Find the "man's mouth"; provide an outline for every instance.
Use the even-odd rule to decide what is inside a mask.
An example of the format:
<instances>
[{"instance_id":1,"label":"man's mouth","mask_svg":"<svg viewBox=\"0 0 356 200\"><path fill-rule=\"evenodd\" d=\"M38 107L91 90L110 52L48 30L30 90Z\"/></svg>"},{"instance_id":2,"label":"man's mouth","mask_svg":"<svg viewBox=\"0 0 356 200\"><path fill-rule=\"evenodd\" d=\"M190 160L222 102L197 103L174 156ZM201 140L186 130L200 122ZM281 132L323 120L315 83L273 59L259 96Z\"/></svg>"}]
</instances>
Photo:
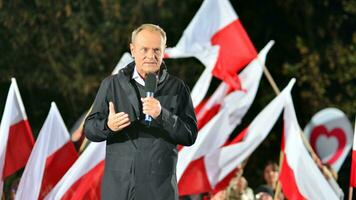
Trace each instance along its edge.
<instances>
[{"instance_id":1,"label":"man's mouth","mask_svg":"<svg viewBox=\"0 0 356 200\"><path fill-rule=\"evenodd\" d=\"M144 64L154 65L158 64L155 62L144 62Z\"/></svg>"}]
</instances>

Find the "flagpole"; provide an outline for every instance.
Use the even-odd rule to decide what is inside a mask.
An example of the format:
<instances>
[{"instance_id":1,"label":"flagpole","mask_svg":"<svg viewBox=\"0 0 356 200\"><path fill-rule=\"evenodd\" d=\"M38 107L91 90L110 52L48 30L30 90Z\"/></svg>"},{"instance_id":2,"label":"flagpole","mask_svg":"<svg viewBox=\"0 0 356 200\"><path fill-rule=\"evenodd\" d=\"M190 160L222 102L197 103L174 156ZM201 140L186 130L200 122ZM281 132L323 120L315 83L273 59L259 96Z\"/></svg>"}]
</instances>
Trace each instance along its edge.
<instances>
[{"instance_id":1,"label":"flagpole","mask_svg":"<svg viewBox=\"0 0 356 200\"><path fill-rule=\"evenodd\" d=\"M278 87L268 69L265 64L264 66L263 64L263 70L266 77L272 88L276 94L277 95L281 94L280 93L280 91ZM311 155L314 161L315 162L316 162L320 159L312 148L310 144L306 138L302 130L300 134L301 135L303 142L307 149ZM278 179L277 185L275 191L274 200L279 199L276 197L278 197L281 190L280 182ZM281 170L281 168L284 157L284 155L282 151L280 151L279 166L279 173ZM325 169L327 172L331 174L330 170L329 169ZM331 177L334 179L334 178L332 175ZM259 59L257 60L261 63L259 60ZM352 198L352 193L351 196Z\"/></svg>"}]
</instances>

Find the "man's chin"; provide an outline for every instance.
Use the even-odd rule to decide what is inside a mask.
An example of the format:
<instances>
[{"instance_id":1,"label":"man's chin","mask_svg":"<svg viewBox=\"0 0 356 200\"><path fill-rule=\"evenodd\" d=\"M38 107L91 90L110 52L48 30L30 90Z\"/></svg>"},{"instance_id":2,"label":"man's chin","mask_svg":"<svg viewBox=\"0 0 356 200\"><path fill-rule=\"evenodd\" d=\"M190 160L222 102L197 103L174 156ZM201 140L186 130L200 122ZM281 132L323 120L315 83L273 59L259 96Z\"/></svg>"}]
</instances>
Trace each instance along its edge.
<instances>
[{"instance_id":1,"label":"man's chin","mask_svg":"<svg viewBox=\"0 0 356 200\"><path fill-rule=\"evenodd\" d=\"M147 73L155 73L159 71L160 67L159 67L156 65L144 65L144 69L145 68Z\"/></svg>"}]
</instances>

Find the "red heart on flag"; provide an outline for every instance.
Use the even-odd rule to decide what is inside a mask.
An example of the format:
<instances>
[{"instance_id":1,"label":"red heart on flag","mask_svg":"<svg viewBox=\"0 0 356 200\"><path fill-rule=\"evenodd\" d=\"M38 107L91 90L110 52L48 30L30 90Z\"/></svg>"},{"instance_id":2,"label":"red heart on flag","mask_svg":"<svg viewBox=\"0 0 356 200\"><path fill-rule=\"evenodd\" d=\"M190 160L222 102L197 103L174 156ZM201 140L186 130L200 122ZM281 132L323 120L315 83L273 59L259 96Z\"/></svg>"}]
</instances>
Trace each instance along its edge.
<instances>
[{"instance_id":1,"label":"red heart on flag","mask_svg":"<svg viewBox=\"0 0 356 200\"><path fill-rule=\"evenodd\" d=\"M335 128L330 131L328 131L326 127L322 125L319 125L314 128L311 133L310 138L311 145L315 152L317 149L317 148L316 144L319 137L323 135L327 137L327 138L334 137L337 139L338 145L337 149L334 153L334 154L326 163L330 164L330 165L337 161L342 154L343 151L346 146L346 135L344 131L340 128Z\"/></svg>"}]
</instances>

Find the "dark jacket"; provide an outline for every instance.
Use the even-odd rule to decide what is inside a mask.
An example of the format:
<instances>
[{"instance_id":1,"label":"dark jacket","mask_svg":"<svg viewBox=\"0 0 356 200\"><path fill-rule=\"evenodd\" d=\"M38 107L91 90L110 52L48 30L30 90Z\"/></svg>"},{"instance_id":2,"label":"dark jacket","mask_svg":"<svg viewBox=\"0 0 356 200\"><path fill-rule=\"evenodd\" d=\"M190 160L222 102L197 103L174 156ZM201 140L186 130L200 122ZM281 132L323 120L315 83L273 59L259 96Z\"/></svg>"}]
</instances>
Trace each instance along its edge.
<instances>
[{"instance_id":1,"label":"dark jacket","mask_svg":"<svg viewBox=\"0 0 356 200\"><path fill-rule=\"evenodd\" d=\"M131 77L135 66L134 62L123 69L116 75L111 76L102 81L101 85L96 97L92 110L85 121L84 130L87 138L92 141L97 142L106 140L106 150L105 169L101 192L102 199L113 199L124 200L128 199L143 200L161 200L178 199L177 182L176 178L177 144L186 145L192 145L195 141L197 133L196 119L188 87L180 80L168 74L164 65L162 65L155 94L155 98L159 100L162 108L161 113L152 123L150 127L145 124L142 112L142 105L137 87ZM111 100L114 103L116 112L124 112L128 114L131 122L130 126L116 133L111 131L107 126L108 107Z\"/></svg>"}]
</instances>

